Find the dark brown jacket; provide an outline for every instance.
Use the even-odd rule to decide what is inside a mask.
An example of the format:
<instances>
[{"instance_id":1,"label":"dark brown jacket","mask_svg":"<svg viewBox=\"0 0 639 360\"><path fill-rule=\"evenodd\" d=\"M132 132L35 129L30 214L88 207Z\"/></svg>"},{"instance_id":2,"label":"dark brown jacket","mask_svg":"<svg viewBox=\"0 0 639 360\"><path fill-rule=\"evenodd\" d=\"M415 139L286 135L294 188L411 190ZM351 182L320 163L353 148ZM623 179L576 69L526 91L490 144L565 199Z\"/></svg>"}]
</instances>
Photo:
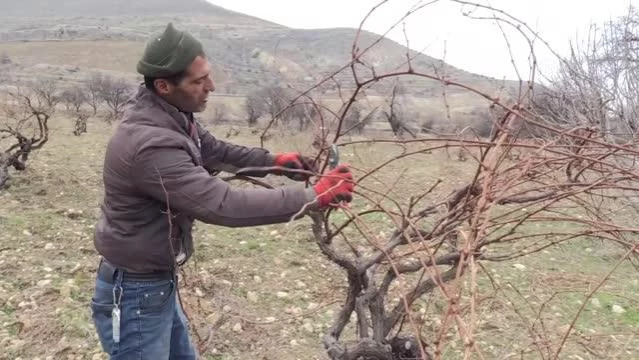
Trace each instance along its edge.
<instances>
[{"instance_id":1,"label":"dark brown jacket","mask_svg":"<svg viewBox=\"0 0 639 360\"><path fill-rule=\"evenodd\" d=\"M138 92L107 146L103 172L105 194L100 218L96 227L94 243L98 252L115 265L136 272L171 269L175 263L175 254L181 251L189 258L193 251L191 230L194 219L207 223L231 227L250 226L286 222L314 197L314 193L301 185L281 187L276 189L236 189L210 173L219 170L232 171L244 167L273 166L273 156L266 150L233 145L216 139L207 131L198 125L199 139L194 139L187 131L192 116L181 112L144 87L140 87ZM169 236L172 241L173 255L169 241ZM170 209L167 213L167 202Z\"/></svg>"}]
</instances>

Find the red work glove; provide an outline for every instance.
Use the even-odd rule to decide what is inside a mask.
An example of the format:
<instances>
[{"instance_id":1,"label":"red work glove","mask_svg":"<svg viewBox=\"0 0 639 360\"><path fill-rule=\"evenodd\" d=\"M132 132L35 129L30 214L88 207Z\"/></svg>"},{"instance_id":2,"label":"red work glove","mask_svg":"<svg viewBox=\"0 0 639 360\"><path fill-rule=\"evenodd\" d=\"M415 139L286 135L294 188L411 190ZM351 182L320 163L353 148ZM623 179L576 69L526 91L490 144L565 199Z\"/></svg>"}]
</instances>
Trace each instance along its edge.
<instances>
[{"instance_id":1,"label":"red work glove","mask_svg":"<svg viewBox=\"0 0 639 360\"><path fill-rule=\"evenodd\" d=\"M325 207L331 204L335 204L341 201L345 201L350 202L352 199L352 195L354 188L353 178L349 168L345 165L341 165L323 174L321 178L313 187L316 193L317 199L320 207Z\"/></svg>"},{"instance_id":2,"label":"red work glove","mask_svg":"<svg viewBox=\"0 0 639 360\"><path fill-rule=\"evenodd\" d=\"M297 153L292 152L290 153L279 153L275 154L275 166L298 170L304 170L312 172L317 172L317 169L312 160ZM291 172L284 170L277 170L272 173L279 175L284 175L293 180L298 181L305 181L309 179L311 175L295 172Z\"/></svg>"}]
</instances>

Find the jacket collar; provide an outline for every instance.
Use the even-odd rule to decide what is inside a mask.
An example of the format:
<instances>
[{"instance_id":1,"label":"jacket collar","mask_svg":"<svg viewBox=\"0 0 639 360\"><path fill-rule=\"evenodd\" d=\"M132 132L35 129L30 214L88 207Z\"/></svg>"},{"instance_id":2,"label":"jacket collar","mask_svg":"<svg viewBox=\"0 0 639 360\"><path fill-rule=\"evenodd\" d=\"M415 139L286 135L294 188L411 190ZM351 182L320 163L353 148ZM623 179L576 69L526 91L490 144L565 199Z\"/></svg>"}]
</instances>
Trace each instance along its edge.
<instances>
[{"instance_id":1,"label":"jacket collar","mask_svg":"<svg viewBox=\"0 0 639 360\"><path fill-rule=\"evenodd\" d=\"M166 101L152 91L141 85L138 89L137 93L134 98L133 112L145 112L154 109L160 110L169 115L169 117L159 116L146 116L140 117L138 116L128 117L137 124L141 124L160 127L183 131L188 135L189 121L193 121L193 114L182 112L176 107Z\"/></svg>"}]
</instances>

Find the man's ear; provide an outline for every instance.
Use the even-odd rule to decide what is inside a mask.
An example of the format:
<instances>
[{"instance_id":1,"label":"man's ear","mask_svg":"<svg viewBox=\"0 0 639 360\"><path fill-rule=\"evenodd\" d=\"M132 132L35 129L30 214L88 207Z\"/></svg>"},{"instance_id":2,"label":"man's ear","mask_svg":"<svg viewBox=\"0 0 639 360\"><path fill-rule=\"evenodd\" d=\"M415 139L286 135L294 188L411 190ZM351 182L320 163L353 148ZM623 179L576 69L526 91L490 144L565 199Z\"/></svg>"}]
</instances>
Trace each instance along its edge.
<instances>
[{"instance_id":1,"label":"man's ear","mask_svg":"<svg viewBox=\"0 0 639 360\"><path fill-rule=\"evenodd\" d=\"M171 86L167 80L163 79L155 79L154 81L154 85L158 94L164 95L168 95L170 91L170 86Z\"/></svg>"}]
</instances>

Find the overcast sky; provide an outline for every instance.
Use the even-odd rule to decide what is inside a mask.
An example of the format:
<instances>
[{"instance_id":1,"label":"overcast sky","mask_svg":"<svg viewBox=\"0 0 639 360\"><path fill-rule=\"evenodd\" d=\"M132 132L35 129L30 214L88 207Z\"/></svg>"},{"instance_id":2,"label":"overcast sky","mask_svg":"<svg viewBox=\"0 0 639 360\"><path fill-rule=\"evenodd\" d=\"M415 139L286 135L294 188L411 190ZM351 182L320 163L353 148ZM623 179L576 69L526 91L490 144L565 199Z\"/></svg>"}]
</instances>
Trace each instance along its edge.
<instances>
[{"instance_id":1,"label":"overcast sky","mask_svg":"<svg viewBox=\"0 0 639 360\"><path fill-rule=\"evenodd\" d=\"M488 20L473 20L463 16L461 12L473 10L474 7L458 5L447 0L439 0L411 16L406 22L406 28L411 48L437 58L444 58L448 63L465 70L498 78L517 79L517 74L514 69L506 42L498 26ZM629 5L636 5L639 0L478 0L484 4L488 4L505 11L528 24L559 53L565 53L570 40L575 38L579 32L584 35L588 25L593 22L598 23L626 13ZM317 28L350 27L357 28L364 17L379 0L207 0L212 3L231 10L251 15L293 28ZM365 29L381 35L419 1L411 0L390 0L379 8L364 25ZM503 23L517 67L522 78L527 79L529 74L529 52L525 40L510 27ZM541 70L545 73L551 72L555 65L554 58L541 43L537 41L535 50ZM396 30L387 36L405 45L401 24ZM482 16L489 15L486 11L475 10L474 14ZM431 2L424 0L422 4Z\"/></svg>"}]
</instances>

